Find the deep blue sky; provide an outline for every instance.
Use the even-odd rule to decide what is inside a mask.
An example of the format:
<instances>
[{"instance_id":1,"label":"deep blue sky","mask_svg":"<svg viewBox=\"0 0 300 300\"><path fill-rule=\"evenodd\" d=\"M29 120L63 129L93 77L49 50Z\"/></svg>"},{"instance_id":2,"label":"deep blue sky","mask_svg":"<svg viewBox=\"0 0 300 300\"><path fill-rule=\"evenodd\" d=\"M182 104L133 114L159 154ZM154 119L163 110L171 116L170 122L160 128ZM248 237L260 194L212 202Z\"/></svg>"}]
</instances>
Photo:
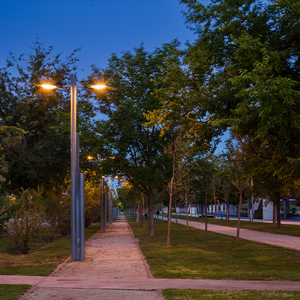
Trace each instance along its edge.
<instances>
[{"instance_id":1,"label":"deep blue sky","mask_svg":"<svg viewBox=\"0 0 300 300\"><path fill-rule=\"evenodd\" d=\"M103 68L107 66L107 62L113 52L120 55L122 51L130 50L144 43L146 50L151 51L165 43L177 38L181 41L183 48L186 41L192 42L195 37L194 33L186 28L185 21L181 11L186 9L185 5L179 4L179 0L0 0L0 67L4 66L10 51L16 56L30 53L30 48L37 39L47 47L54 46L54 53L61 53L65 56L69 55L75 48L82 48L76 55L81 60L78 64L79 69L77 73L78 80L85 78L91 71L90 64ZM202 0L203 4L208 4L209 0ZM222 150L222 144L217 148Z\"/></svg>"},{"instance_id":2,"label":"deep blue sky","mask_svg":"<svg viewBox=\"0 0 300 300\"><path fill-rule=\"evenodd\" d=\"M36 38L47 47L54 46L54 53L62 52L65 57L78 47L82 49L78 54L80 61L78 65L84 71L78 71L78 80L83 79L90 71L90 65L94 64L99 67L106 67L108 58L114 53L119 54L123 51L130 50L144 42L146 50L151 51L162 44L177 38L184 44L188 39L191 43L195 37L193 33L187 29L181 11L187 8L177 0L58 0L0 0L0 66L3 66L10 50L16 56L29 53L32 45Z\"/></svg>"}]
</instances>

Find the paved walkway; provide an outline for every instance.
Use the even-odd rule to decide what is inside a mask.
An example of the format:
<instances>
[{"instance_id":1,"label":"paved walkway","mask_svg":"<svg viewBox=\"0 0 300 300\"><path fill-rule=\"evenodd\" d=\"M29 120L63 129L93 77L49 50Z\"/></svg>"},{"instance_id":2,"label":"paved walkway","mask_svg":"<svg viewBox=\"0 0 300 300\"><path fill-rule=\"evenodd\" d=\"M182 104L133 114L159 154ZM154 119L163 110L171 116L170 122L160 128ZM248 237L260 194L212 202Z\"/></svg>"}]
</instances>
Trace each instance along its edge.
<instances>
[{"instance_id":1,"label":"paved walkway","mask_svg":"<svg viewBox=\"0 0 300 300\"><path fill-rule=\"evenodd\" d=\"M281 247L300 251L300 237L291 236L278 234L269 233L245 229L240 229L240 238L252 241ZM208 223L207 230L213 232L223 234L236 237L237 229L234 227L230 227L217 225ZM192 227L203 230L205 230L205 223L193 221L189 221L189 226ZM186 221L181 219L177 219L177 223L185 225ZM171 221L176 222L176 218L172 218ZM167 221L166 217L162 218Z\"/></svg>"},{"instance_id":2,"label":"paved walkway","mask_svg":"<svg viewBox=\"0 0 300 300\"><path fill-rule=\"evenodd\" d=\"M25 295L20 299L37 300L51 300L55 299L62 300L77 300L87 299L92 300L96 299L111 300L115 299L122 300L160 300L164 299L161 295L160 291L148 291L137 283L141 280L146 280L152 277L148 267L139 250L136 239L133 237L126 220L124 214L121 214L110 230L109 228L106 233L98 233L86 243L86 253L84 262L67 262L48 277L40 278L36 277L32 279L27 277L19 277L19 282L24 283L37 281L36 285ZM9 276L0 276L0 282L9 281ZM11 276L11 281L18 282L17 276ZM128 282L127 286L122 282Z\"/></svg>"},{"instance_id":3,"label":"paved walkway","mask_svg":"<svg viewBox=\"0 0 300 300\"><path fill-rule=\"evenodd\" d=\"M108 300L163 300L161 290L169 288L186 289L184 288L197 289L238 290L248 289L259 290L279 290L300 291L300 282L276 281L253 281L235 280L171 279L154 279L151 274L147 265L137 245L137 241L132 235L126 220L122 213L112 228L108 229L106 233L97 233L91 240L86 243L86 258L85 262L72 262L68 261L49 277L31 276L8 276L0 275L0 283L5 284L26 284L33 285L33 288L25 295L20 298L23 300L27 299L30 300L36 299L51 300L55 299L60 300L73 300L86 299L93 300L97 299Z\"/></svg>"}]
</instances>

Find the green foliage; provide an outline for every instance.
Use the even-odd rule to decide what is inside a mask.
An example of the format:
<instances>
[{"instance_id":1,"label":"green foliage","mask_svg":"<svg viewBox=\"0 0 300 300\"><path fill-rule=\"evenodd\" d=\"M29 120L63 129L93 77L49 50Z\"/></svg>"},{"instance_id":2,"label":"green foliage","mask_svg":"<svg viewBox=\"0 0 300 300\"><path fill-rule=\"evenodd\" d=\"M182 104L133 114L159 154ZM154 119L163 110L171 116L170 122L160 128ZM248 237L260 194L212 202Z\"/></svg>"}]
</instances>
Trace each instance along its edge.
<instances>
[{"instance_id":1,"label":"green foliage","mask_svg":"<svg viewBox=\"0 0 300 300\"><path fill-rule=\"evenodd\" d=\"M98 182L96 181L86 181L85 186L85 223L86 227L90 225L98 220L100 216L100 186Z\"/></svg>"},{"instance_id":2,"label":"green foliage","mask_svg":"<svg viewBox=\"0 0 300 300\"><path fill-rule=\"evenodd\" d=\"M43 204L45 209L45 218L49 226L47 230L48 239L46 240L51 243L55 234L58 230L63 237L71 233L71 200L68 191L64 191L62 185L59 189L54 187L51 190L49 189L46 194L46 197Z\"/></svg>"},{"instance_id":3,"label":"green foliage","mask_svg":"<svg viewBox=\"0 0 300 300\"><path fill-rule=\"evenodd\" d=\"M101 135L99 146L100 157L107 157L101 164L103 173L123 176L148 197L149 213L151 220L153 213L153 194L154 189L160 190L168 181L169 167L170 163L168 158L163 152L164 147L167 143L167 138L160 137L160 130L155 126L144 127L143 125L146 121L144 114L160 107L158 99L151 94L158 87L157 78L164 76L160 69L165 66L165 58L172 56L178 45L177 41L164 45L151 53L146 52L143 46L134 49L134 53L128 52L123 53L121 57L113 54L106 70L95 69L88 82L93 82L96 78L108 83L109 87L106 93L102 93L96 98L99 104L99 110L110 119L98 122L98 131ZM107 159L114 154L115 159ZM151 234L154 235L154 228L151 228Z\"/></svg>"},{"instance_id":4,"label":"green foliage","mask_svg":"<svg viewBox=\"0 0 300 300\"><path fill-rule=\"evenodd\" d=\"M20 128L12 126L7 126L1 123L1 118L0 120L0 184L6 181L5 176L4 178L5 175L8 171L8 164L5 158L7 154L11 151L18 149L20 149L20 145L24 137L24 135L25 131Z\"/></svg>"},{"instance_id":5,"label":"green foliage","mask_svg":"<svg viewBox=\"0 0 300 300\"><path fill-rule=\"evenodd\" d=\"M55 186L59 188L65 181L69 174L70 146L70 91L66 88L60 88L53 91L45 90L41 87L41 83L50 81L60 87L68 85L70 74L75 71L77 62L76 53L78 49L65 58L60 54L55 54L52 46L47 48L37 40L28 55L21 55L18 59L11 55L7 61L7 66L2 66L0 72L0 176L5 177L6 181L0 184L8 191L18 193L22 188L35 188L42 185L47 190ZM85 98L84 93L78 92L77 119L77 129L81 136L81 153L90 152L97 142L95 138L94 121L95 114L93 104Z\"/></svg>"},{"instance_id":6,"label":"green foliage","mask_svg":"<svg viewBox=\"0 0 300 300\"><path fill-rule=\"evenodd\" d=\"M7 224L6 234L16 245L23 254L27 254L30 250L32 241L34 238L39 240L42 223L44 222L44 215L41 200L42 195L43 191L40 189L36 190L32 190L28 189L23 191L19 200L21 204L20 208L13 214L13 221Z\"/></svg>"}]
</instances>

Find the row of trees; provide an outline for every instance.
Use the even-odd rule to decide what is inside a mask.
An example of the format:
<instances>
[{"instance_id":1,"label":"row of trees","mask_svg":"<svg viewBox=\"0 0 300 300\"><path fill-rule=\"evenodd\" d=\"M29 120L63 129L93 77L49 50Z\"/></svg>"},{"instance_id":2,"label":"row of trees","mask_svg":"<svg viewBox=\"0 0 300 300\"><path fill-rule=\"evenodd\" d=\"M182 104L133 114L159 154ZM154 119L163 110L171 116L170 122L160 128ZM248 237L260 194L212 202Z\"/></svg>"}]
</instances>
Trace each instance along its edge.
<instances>
[{"instance_id":1,"label":"row of trees","mask_svg":"<svg viewBox=\"0 0 300 300\"><path fill-rule=\"evenodd\" d=\"M262 1L252 0L213 0L207 7L196 0L182 0L187 9L185 13L186 21L198 38L181 51L179 42L175 40L148 53L142 46L118 56L113 53L105 70L94 66L91 75L81 83L87 85L95 81L105 82L110 88L100 94L93 93L86 87L79 96L79 125L78 130L81 134L81 167L86 171L98 165L85 162L86 155L115 158L102 161L101 167L102 173L123 176L128 182L126 189L134 189L130 193L140 200L144 198L149 209L149 235L154 235L153 211L155 201L168 201L172 204L173 196L182 193L185 203L192 192L200 199L217 201L222 189L226 202L233 198L245 199L252 179L256 196L267 197L277 206L277 224L280 228L280 197L298 196L299 182L299 99L299 29L299 1L277 0ZM46 94L38 87L42 81L51 79L59 86L65 85L71 72L76 70L76 51L63 62L60 55L53 55L53 48L44 49L40 43L36 43L32 54L19 60L10 59L6 68L1 69L0 91L1 95L1 172L2 188L17 193L23 188L52 187L63 183L69 175L69 91L59 90ZM225 154L216 158L211 155L224 132L229 132L231 137ZM15 65L19 75L14 77L7 71ZM103 120L95 120L95 112L100 112L107 117ZM89 181L93 179L92 172L87 172Z\"/></svg>"},{"instance_id":2,"label":"row of trees","mask_svg":"<svg viewBox=\"0 0 300 300\"><path fill-rule=\"evenodd\" d=\"M107 80L113 78L113 84L121 89L110 94L109 98L97 98L105 105L104 114L109 106L109 120L101 123L113 129L109 136L115 141L120 141L120 137L126 137L127 146L115 147L111 142L112 150L122 157L126 172L122 171L134 186L141 188L145 185L149 201L150 223L152 219L152 189L159 195L166 188L172 200L175 173L184 187L184 176L179 168L183 163L185 172L192 174L203 173L198 175L202 186L198 190L208 195L206 181L216 187L214 176L209 179L209 173L203 165L209 165L211 155L223 132L229 132L231 137L227 152L219 159L217 169L228 170L231 177L230 181L238 192L240 204L247 189L251 189L251 179L258 197L266 197L275 204L277 212L277 225L280 229L280 199L284 197L297 197L299 192L299 96L299 16L299 1L269 1L243 0L234 2L227 0L214 0L207 7L196 0L181 0L187 5L186 21L198 37L194 43L188 45L186 50L180 50L177 41L165 45L153 53L167 49L162 61L159 60L149 76L148 68L154 64L150 58L147 63L140 56L141 49L136 49L135 55L127 53L120 58L112 56L108 69L99 73ZM125 103L128 125L117 126L117 114L124 117L124 110L118 110ZM179 134L182 137L179 148L185 153L176 159L175 139ZM200 159L201 163L195 173L187 172L186 167L193 168ZM135 114L138 109L142 116L134 120L131 107ZM128 87L134 82L133 88L139 93L129 93ZM148 156L144 149L152 150L153 157ZM150 138L156 133L155 145ZM132 172L134 168L139 168L138 174ZM155 164L163 160L163 166ZM195 179L189 177L188 184ZM151 224L150 235L154 234ZM153 171L148 167L155 166ZM171 146L170 152L165 150ZM161 148L154 148L158 144ZM110 99L116 99L116 103Z\"/></svg>"}]
</instances>

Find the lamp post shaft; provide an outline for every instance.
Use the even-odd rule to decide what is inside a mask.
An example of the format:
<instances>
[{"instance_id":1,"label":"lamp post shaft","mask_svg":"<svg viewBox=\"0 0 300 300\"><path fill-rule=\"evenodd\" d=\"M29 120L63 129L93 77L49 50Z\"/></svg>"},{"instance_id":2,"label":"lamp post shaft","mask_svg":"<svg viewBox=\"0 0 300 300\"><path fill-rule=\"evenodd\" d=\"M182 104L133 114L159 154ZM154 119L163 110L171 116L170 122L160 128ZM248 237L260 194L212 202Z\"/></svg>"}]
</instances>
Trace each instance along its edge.
<instances>
[{"instance_id":1,"label":"lamp post shaft","mask_svg":"<svg viewBox=\"0 0 300 300\"><path fill-rule=\"evenodd\" d=\"M113 222L112 207L111 192L111 177L109 177L109 184L108 195L109 211L109 223L111 226Z\"/></svg>"},{"instance_id":2,"label":"lamp post shaft","mask_svg":"<svg viewBox=\"0 0 300 300\"><path fill-rule=\"evenodd\" d=\"M79 174L79 133L76 132L76 75L72 74L71 77L71 84L70 88L71 98L71 162L71 261L83 261L85 257L84 240L84 174Z\"/></svg>"},{"instance_id":3,"label":"lamp post shaft","mask_svg":"<svg viewBox=\"0 0 300 300\"><path fill-rule=\"evenodd\" d=\"M71 84L70 88L71 100L71 260L74 261L76 260L76 199L77 173L77 145L76 122L76 75L72 74L71 77Z\"/></svg>"},{"instance_id":4,"label":"lamp post shaft","mask_svg":"<svg viewBox=\"0 0 300 300\"><path fill-rule=\"evenodd\" d=\"M101 208L101 231L103 234L106 230L106 226L105 211L105 202L104 185L104 177L103 179L101 175L101 204L100 202Z\"/></svg>"}]
</instances>

